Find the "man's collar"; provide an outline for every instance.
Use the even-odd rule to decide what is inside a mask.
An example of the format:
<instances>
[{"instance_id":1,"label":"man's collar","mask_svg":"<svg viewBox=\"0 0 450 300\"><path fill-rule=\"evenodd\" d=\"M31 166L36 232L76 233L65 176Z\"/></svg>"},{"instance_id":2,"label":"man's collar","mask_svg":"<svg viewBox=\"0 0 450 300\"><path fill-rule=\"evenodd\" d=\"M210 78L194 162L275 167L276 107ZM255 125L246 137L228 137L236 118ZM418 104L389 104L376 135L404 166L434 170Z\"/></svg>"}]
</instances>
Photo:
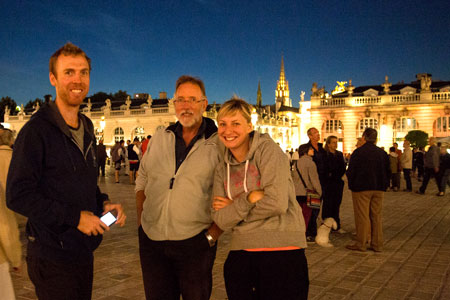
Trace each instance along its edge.
<instances>
[{"instance_id":1,"label":"man's collar","mask_svg":"<svg viewBox=\"0 0 450 300\"><path fill-rule=\"evenodd\" d=\"M178 120L173 130L176 135L180 137L183 137L183 127L182 125ZM197 132L196 136L201 136L205 133L206 127L206 123L203 117L202 118L202 122Z\"/></svg>"}]
</instances>

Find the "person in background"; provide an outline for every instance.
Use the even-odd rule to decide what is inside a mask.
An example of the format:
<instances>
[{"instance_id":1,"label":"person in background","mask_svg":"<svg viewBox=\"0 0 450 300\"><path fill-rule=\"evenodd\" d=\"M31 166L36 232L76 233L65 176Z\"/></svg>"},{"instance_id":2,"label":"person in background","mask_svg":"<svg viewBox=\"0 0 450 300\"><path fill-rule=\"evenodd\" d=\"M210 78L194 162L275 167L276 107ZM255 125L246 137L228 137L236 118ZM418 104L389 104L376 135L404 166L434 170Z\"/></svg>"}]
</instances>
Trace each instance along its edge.
<instances>
[{"instance_id":1,"label":"person in background","mask_svg":"<svg viewBox=\"0 0 450 300\"><path fill-rule=\"evenodd\" d=\"M392 191L397 192L399 189L400 174L398 170L399 169L398 164L399 164L398 155L396 152L395 147L390 147L389 151L389 157L391 172L391 189Z\"/></svg>"},{"instance_id":2,"label":"person in background","mask_svg":"<svg viewBox=\"0 0 450 300\"><path fill-rule=\"evenodd\" d=\"M373 250L377 252L382 251L383 246L382 215L382 205L386 189L389 185L390 171L390 165L388 155L375 144L377 139L377 131L372 128L366 128L362 137L364 144L353 152L346 174L347 175L349 188L352 192L356 233L356 243L347 245L346 249L357 251L366 251L369 232L371 236L371 244L369 249Z\"/></svg>"},{"instance_id":3,"label":"person in background","mask_svg":"<svg viewBox=\"0 0 450 300\"><path fill-rule=\"evenodd\" d=\"M416 148L415 146L412 150L413 160L412 159L412 164L411 177L412 177L416 178L417 176L416 172L417 170L416 154L418 150L417 146Z\"/></svg>"},{"instance_id":4,"label":"person in background","mask_svg":"<svg viewBox=\"0 0 450 300\"><path fill-rule=\"evenodd\" d=\"M121 140L117 142L111 150L111 155L112 163L114 164L115 172L115 182L118 183L120 182L119 179L120 172L122 163L123 162L125 161L125 155L124 140Z\"/></svg>"},{"instance_id":5,"label":"person in background","mask_svg":"<svg viewBox=\"0 0 450 300\"><path fill-rule=\"evenodd\" d=\"M104 177L105 175L105 166L107 157L106 148L104 145L104 142L102 138L101 140L100 138L99 143L97 146L97 159L98 167L97 176L99 176L101 171L101 176Z\"/></svg>"},{"instance_id":6,"label":"person in background","mask_svg":"<svg viewBox=\"0 0 450 300\"><path fill-rule=\"evenodd\" d=\"M290 152L288 151L290 150L286 150L285 153L285 154L289 161L290 166L292 162L291 157L292 157Z\"/></svg>"},{"instance_id":7,"label":"person in background","mask_svg":"<svg viewBox=\"0 0 450 300\"><path fill-rule=\"evenodd\" d=\"M268 134L261 134L253 129L251 118L252 106L240 99L231 99L223 104L217 116L219 138L226 148L223 160L218 165L215 173L213 194L214 198L213 207L213 219L222 230L232 230L230 251L224 265L224 277L227 294L229 300L252 299L307 299L309 286L308 269L305 253L306 242L305 235L305 225L300 208L296 200L294 187L290 173L290 166L287 158Z\"/></svg>"},{"instance_id":8,"label":"person in background","mask_svg":"<svg viewBox=\"0 0 450 300\"><path fill-rule=\"evenodd\" d=\"M423 181L424 173L424 156L425 150L424 152L424 147L419 147L417 152L415 154L414 158L416 162L417 170L417 178L419 182L421 182Z\"/></svg>"},{"instance_id":9,"label":"person in background","mask_svg":"<svg viewBox=\"0 0 450 300\"><path fill-rule=\"evenodd\" d=\"M315 128L313 127L308 129L307 134L310 139L308 143L314 150L314 154L313 159L317 167L320 183L323 188L326 183L327 174L326 157L327 153L323 148L322 143L319 143L320 139L320 132ZM320 210L318 209L312 209L311 218L307 227L306 237L308 242L314 242L317 234L317 221Z\"/></svg>"},{"instance_id":10,"label":"person in background","mask_svg":"<svg viewBox=\"0 0 450 300\"><path fill-rule=\"evenodd\" d=\"M14 139L12 131L8 129L0 129L0 296L1 300L14 300L15 296L10 274L10 266L14 272L19 272L22 264L22 253L21 244L19 238L19 233L18 226L14 212L7 208L6 203L6 183L8 171L13 151L11 147L14 143Z\"/></svg>"},{"instance_id":11,"label":"person in background","mask_svg":"<svg viewBox=\"0 0 450 300\"><path fill-rule=\"evenodd\" d=\"M439 173L438 177L441 185L438 195L439 196L444 196L445 194L446 186L450 184L449 180L450 178L450 155L447 150L447 147L441 146L440 149L440 158Z\"/></svg>"},{"instance_id":12,"label":"person in background","mask_svg":"<svg viewBox=\"0 0 450 300\"><path fill-rule=\"evenodd\" d=\"M346 170L346 164L342 152L337 150L338 142L338 138L334 136L327 137L324 149L327 153L326 159L327 171L326 183L323 187L323 196L322 219L333 218L337 224L337 229L339 233L345 233L345 231L341 228L340 223L339 211L342 200L344 184L342 178Z\"/></svg>"},{"instance_id":13,"label":"person in background","mask_svg":"<svg viewBox=\"0 0 450 300\"><path fill-rule=\"evenodd\" d=\"M292 160L291 165L294 166L296 164L299 159L298 147L292 154Z\"/></svg>"},{"instance_id":14,"label":"person in background","mask_svg":"<svg viewBox=\"0 0 450 300\"><path fill-rule=\"evenodd\" d=\"M142 156L144 155L147 149L148 145L149 142L152 136L150 135L148 135L146 139L143 142L142 140L141 148L142 152Z\"/></svg>"},{"instance_id":15,"label":"person in background","mask_svg":"<svg viewBox=\"0 0 450 300\"><path fill-rule=\"evenodd\" d=\"M413 159L412 151L410 147L410 142L406 139L403 144L404 149L403 153L400 158L401 163L406 184L406 189L402 190L408 192L412 192L411 173Z\"/></svg>"},{"instance_id":16,"label":"person in background","mask_svg":"<svg viewBox=\"0 0 450 300\"><path fill-rule=\"evenodd\" d=\"M429 144L430 146L424 156L424 176L422 184L418 191L415 192L419 194L424 194L428 184L431 177L434 177L439 191L436 195L439 195L441 191L441 184L439 181L439 159L440 153L439 149L436 144L436 137L429 137Z\"/></svg>"},{"instance_id":17,"label":"person in background","mask_svg":"<svg viewBox=\"0 0 450 300\"><path fill-rule=\"evenodd\" d=\"M135 181L138 175L139 164L141 153L141 151L139 145L139 140L136 136L133 141L134 142L129 145L128 145L127 149L129 165L129 176L130 184L134 184Z\"/></svg>"},{"instance_id":18,"label":"person in background","mask_svg":"<svg viewBox=\"0 0 450 300\"><path fill-rule=\"evenodd\" d=\"M322 189L317 171L317 167L312 158L314 155L314 150L311 146L307 144L303 144L298 148L298 152L300 157L296 164L293 166L292 177L294 183L297 201L302 209L302 214L305 221L306 226L306 230L311 217L312 209L307 206L307 193L306 189L310 189L316 191L320 195L322 195Z\"/></svg>"}]
</instances>

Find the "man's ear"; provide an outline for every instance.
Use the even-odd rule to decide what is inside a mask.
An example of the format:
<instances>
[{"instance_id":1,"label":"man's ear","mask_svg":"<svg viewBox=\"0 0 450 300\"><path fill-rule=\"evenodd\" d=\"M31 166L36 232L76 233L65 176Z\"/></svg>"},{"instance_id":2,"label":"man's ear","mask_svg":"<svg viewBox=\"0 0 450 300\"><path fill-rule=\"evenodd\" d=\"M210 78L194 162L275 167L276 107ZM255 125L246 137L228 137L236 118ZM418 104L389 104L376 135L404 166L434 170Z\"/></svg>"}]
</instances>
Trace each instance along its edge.
<instances>
[{"instance_id":1,"label":"man's ear","mask_svg":"<svg viewBox=\"0 0 450 300\"><path fill-rule=\"evenodd\" d=\"M49 74L49 79L52 86L56 86L57 80L55 75L51 72Z\"/></svg>"}]
</instances>

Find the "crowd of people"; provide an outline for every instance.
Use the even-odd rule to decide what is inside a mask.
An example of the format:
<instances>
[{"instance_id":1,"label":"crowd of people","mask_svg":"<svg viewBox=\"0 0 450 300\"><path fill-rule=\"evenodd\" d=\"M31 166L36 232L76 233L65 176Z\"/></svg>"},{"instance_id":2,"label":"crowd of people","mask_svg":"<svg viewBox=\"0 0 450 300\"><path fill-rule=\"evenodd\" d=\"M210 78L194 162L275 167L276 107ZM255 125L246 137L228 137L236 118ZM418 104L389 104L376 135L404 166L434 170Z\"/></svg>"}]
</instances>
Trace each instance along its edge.
<instances>
[{"instance_id":1,"label":"crowd of people","mask_svg":"<svg viewBox=\"0 0 450 300\"><path fill-rule=\"evenodd\" d=\"M151 136L149 135L141 140L136 136L131 143L131 140L127 140L127 145L125 146L125 140L116 141L115 145L110 149L111 157L110 164L114 166L115 180L116 183L120 183L120 171L124 166L125 170L125 175L129 175L129 180L130 184L134 184L138 175L138 172L141 160L147 149ZM106 148L103 144L103 140L100 140L97 149L97 154L99 158L99 164L98 168L102 170L102 176L105 176L104 172L107 155Z\"/></svg>"},{"instance_id":2,"label":"crowd of people","mask_svg":"<svg viewBox=\"0 0 450 300\"><path fill-rule=\"evenodd\" d=\"M269 135L254 130L251 120L252 107L242 99L232 98L224 103L218 113L216 122L203 116L208 104L204 83L197 77L183 75L176 80L173 104L178 121L166 128L161 128L144 140L118 141L111 150L111 163L115 171L115 182L119 184L119 172L126 161L131 183L135 186L140 261L146 299L209 299L212 291L212 273L219 237L225 231L231 232L230 250L224 265L224 279L228 299L307 299L309 287L308 265L305 251L308 242L317 241L318 232L346 234L341 224L340 211L346 174L352 195L356 232L355 242L345 247L353 251L383 251L383 234L381 216L384 194L387 190L400 191L400 175L402 171L406 183L405 192L412 192L411 176L423 181L418 193L423 194L431 177L436 179L440 196L444 195L450 176L450 156L444 147L439 148L434 137L429 140L430 147L425 154L422 149L411 150L409 141L404 141L402 153L395 142L387 153L376 145L378 131L368 127L357 142L355 151L349 156L338 150L338 136L328 136L322 145L319 131L315 128L308 129L309 142L284 153ZM108 212L114 212L118 225L125 226L126 215L121 204L114 203L97 186L97 176L105 176L107 152L102 140L96 145L92 122L78 110L90 88L90 60L83 50L68 42L50 57L50 81L56 90L56 100L44 105L21 130L15 142L10 130L0 128L0 288L3 299L15 299L9 273L10 265L15 272L21 268L21 249L14 211L27 217L26 235L28 240L26 261L29 275L39 299L91 299L95 250L109 228L100 218Z\"/></svg>"}]
</instances>

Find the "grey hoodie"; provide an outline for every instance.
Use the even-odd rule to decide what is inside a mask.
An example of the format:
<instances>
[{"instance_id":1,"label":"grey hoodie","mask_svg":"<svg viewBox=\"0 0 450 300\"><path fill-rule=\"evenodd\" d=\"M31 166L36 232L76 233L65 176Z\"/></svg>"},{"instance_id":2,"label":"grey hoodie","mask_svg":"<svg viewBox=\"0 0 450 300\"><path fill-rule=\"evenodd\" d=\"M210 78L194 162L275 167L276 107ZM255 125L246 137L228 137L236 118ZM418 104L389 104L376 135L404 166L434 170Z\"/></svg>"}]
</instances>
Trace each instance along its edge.
<instances>
[{"instance_id":1,"label":"grey hoodie","mask_svg":"<svg viewBox=\"0 0 450 300\"><path fill-rule=\"evenodd\" d=\"M291 177L288 159L277 144L267 134L263 134L253 131L250 135L250 149L244 162L240 163L235 160L229 150L225 150L224 160L219 163L216 169L214 181L213 196L220 196L233 199L233 203L213 213L213 218L216 224L223 230L232 230L231 250L284 247L291 246L306 248L305 227L301 209L296 200L294 185ZM253 205L247 199L247 195L253 190L264 190L264 197Z\"/></svg>"}]
</instances>

